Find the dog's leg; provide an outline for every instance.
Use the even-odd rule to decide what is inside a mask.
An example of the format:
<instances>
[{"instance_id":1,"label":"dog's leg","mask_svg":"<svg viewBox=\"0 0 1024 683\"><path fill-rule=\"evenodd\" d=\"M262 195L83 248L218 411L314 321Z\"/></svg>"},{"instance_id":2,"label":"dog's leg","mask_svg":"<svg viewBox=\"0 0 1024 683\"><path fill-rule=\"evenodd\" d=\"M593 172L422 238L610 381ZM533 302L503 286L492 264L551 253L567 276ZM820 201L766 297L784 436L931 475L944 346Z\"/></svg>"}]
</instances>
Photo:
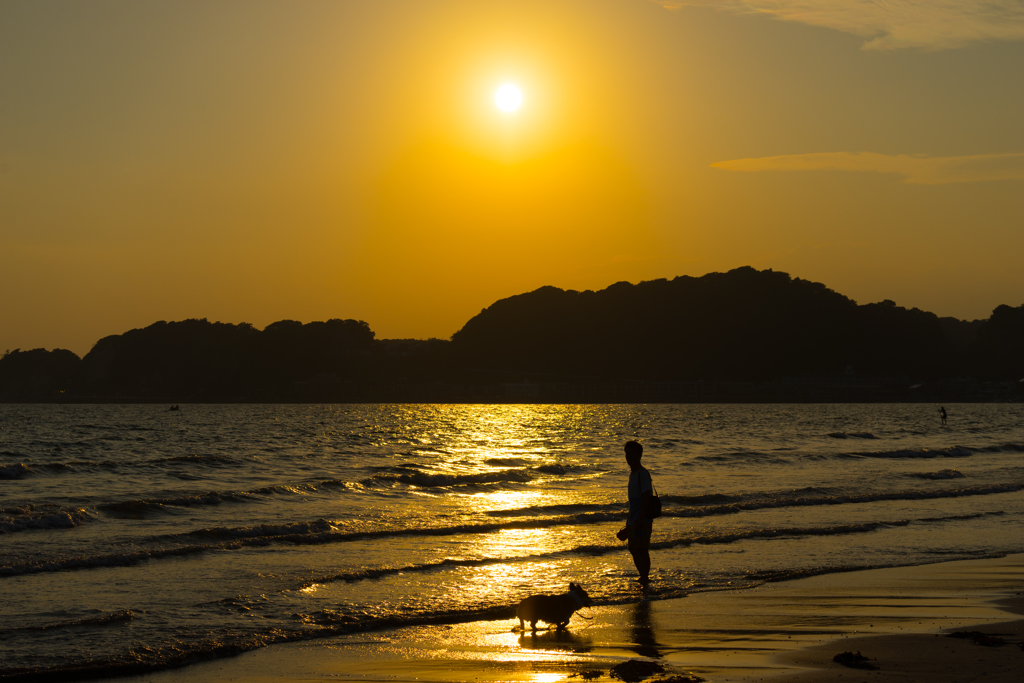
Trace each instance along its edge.
<instances>
[{"instance_id":1,"label":"dog's leg","mask_svg":"<svg viewBox=\"0 0 1024 683\"><path fill-rule=\"evenodd\" d=\"M531 621L531 628L533 632L536 632L537 630L536 621Z\"/></svg>"},{"instance_id":2,"label":"dog's leg","mask_svg":"<svg viewBox=\"0 0 1024 683\"><path fill-rule=\"evenodd\" d=\"M519 618L519 623L520 629L519 627L520 632L524 632L525 631L524 622L522 618Z\"/></svg>"}]
</instances>

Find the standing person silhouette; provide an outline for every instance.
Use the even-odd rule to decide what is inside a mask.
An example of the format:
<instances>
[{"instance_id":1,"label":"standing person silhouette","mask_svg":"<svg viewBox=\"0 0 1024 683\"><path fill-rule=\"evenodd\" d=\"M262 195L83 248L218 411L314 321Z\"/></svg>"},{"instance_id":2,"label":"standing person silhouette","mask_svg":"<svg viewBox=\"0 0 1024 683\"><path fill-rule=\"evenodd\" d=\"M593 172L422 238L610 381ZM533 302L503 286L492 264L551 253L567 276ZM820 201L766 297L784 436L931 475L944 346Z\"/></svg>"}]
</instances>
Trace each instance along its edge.
<instances>
[{"instance_id":1,"label":"standing person silhouette","mask_svg":"<svg viewBox=\"0 0 1024 683\"><path fill-rule=\"evenodd\" d=\"M640 584L646 586L649 582L649 574L651 563L649 552L653 521L647 512L653 492L653 485L650 473L641 464L643 449L642 445L635 441L628 441L624 447L626 461L631 471L628 483L629 516L626 527L618 532L618 539L628 541L628 548L638 571Z\"/></svg>"},{"instance_id":2,"label":"standing person silhouette","mask_svg":"<svg viewBox=\"0 0 1024 683\"><path fill-rule=\"evenodd\" d=\"M939 413L941 420L941 425L947 425L947 415L946 411L944 407L939 407Z\"/></svg>"}]
</instances>

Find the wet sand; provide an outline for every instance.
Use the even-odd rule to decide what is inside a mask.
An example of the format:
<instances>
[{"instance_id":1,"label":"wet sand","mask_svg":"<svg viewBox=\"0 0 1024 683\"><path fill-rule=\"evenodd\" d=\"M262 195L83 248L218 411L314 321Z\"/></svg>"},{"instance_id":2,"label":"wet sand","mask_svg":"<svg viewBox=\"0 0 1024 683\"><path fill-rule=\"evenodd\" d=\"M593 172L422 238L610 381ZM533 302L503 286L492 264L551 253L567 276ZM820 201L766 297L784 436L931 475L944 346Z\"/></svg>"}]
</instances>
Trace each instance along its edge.
<instances>
[{"instance_id":1,"label":"wet sand","mask_svg":"<svg viewBox=\"0 0 1024 683\"><path fill-rule=\"evenodd\" d=\"M646 680L693 676L713 682L773 680L782 683L841 681L1019 681L1024 667L1024 619L1024 554L1007 557L825 575L742 590L693 594L680 600L642 601L632 604L582 610L592 621L575 616L565 632L513 633L513 620L408 628L276 646L226 659L140 677L155 683L192 683L200 681L535 681L613 681L613 667L635 660L653 663L666 670ZM848 668L832 661L834 654L860 651L876 669ZM1000 635L1006 644L988 646L967 638L946 637L952 631L977 631Z\"/></svg>"}]
</instances>

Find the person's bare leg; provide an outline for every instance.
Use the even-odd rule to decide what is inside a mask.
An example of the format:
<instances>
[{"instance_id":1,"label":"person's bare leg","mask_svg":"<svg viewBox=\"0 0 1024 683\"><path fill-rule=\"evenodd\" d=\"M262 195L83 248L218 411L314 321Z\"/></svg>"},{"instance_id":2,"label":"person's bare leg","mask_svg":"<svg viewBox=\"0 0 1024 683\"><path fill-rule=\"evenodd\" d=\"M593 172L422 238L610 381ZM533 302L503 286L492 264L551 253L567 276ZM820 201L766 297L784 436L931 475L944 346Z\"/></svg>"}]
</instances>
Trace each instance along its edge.
<instances>
[{"instance_id":1,"label":"person's bare leg","mask_svg":"<svg viewBox=\"0 0 1024 683\"><path fill-rule=\"evenodd\" d=\"M631 552L634 563L638 571L640 583L645 584L649 583L649 573L651 565L650 555L648 550L636 550Z\"/></svg>"}]
</instances>

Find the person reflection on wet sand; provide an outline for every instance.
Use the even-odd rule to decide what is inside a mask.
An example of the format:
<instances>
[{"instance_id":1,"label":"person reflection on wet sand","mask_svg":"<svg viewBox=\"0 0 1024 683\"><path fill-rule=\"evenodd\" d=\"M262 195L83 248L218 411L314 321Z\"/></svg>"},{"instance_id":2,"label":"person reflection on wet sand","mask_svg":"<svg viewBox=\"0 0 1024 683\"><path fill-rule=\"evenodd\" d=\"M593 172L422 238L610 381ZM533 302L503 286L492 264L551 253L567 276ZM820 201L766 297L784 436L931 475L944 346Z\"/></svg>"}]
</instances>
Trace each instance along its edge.
<instances>
[{"instance_id":1,"label":"person reflection on wet sand","mask_svg":"<svg viewBox=\"0 0 1024 683\"><path fill-rule=\"evenodd\" d=\"M630 628L632 645L629 649L644 657L659 659L664 657L658 649L660 646L655 637L651 616L651 603L645 599L635 604L631 616Z\"/></svg>"}]
</instances>

